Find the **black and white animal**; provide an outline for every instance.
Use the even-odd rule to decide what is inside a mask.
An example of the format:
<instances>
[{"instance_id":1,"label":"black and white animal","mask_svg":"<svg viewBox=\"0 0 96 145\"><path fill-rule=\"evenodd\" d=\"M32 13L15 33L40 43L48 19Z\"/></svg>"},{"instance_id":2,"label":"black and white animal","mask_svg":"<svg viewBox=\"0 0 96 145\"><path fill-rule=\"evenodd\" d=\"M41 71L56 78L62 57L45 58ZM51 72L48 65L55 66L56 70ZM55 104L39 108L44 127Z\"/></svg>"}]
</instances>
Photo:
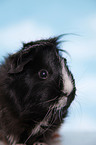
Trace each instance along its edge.
<instances>
[{"instance_id":1,"label":"black and white animal","mask_svg":"<svg viewBox=\"0 0 96 145\"><path fill-rule=\"evenodd\" d=\"M69 106L74 99L76 90L75 86L75 82L72 74L68 68L66 59L60 55L60 50L58 47L59 41L59 37L54 37L56 38L52 38L45 40L41 40L28 43L23 45L22 49L16 53L8 56L0 67L0 138L4 141L9 145L21 144L32 145L47 144L47 141L52 137L54 133L60 126L63 122L67 114Z\"/></svg>"}]
</instances>

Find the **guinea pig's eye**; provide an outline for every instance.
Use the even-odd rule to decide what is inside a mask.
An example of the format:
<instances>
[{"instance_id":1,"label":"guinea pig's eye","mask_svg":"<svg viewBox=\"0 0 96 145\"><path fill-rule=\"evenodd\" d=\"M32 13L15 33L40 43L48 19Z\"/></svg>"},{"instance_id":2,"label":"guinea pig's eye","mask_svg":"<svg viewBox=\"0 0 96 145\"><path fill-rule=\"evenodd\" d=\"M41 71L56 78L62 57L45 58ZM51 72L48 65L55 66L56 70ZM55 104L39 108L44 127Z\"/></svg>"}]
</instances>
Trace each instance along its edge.
<instances>
[{"instance_id":1,"label":"guinea pig's eye","mask_svg":"<svg viewBox=\"0 0 96 145\"><path fill-rule=\"evenodd\" d=\"M48 77L48 71L44 69L43 69L38 72L39 78L43 79L47 79Z\"/></svg>"}]
</instances>

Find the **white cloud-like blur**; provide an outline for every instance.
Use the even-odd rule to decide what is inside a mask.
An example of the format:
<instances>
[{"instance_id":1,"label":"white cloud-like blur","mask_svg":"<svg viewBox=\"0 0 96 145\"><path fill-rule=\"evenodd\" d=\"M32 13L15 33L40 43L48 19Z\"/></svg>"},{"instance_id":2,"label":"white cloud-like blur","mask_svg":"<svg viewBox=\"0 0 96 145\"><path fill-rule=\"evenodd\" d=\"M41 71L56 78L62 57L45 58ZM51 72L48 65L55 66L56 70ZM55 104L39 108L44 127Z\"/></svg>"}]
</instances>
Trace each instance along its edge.
<instances>
[{"instance_id":1,"label":"white cloud-like blur","mask_svg":"<svg viewBox=\"0 0 96 145\"><path fill-rule=\"evenodd\" d=\"M8 53L12 53L16 52L16 50L20 49L21 45L22 47L22 42L28 42L33 41L37 39L50 37L52 35L52 31L51 29L47 27L41 26L34 22L29 20L24 20L26 21L23 21L9 27L2 29L0 29L0 51L2 55L3 56L4 56Z\"/></svg>"}]
</instances>

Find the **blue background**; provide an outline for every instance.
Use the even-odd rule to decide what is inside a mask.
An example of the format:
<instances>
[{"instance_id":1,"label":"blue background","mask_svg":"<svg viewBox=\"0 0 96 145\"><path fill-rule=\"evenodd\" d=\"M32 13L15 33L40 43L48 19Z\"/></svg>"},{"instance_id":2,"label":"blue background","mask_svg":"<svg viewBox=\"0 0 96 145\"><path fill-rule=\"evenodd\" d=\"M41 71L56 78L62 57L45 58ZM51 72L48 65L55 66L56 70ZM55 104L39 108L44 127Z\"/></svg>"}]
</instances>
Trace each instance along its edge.
<instances>
[{"instance_id":1,"label":"blue background","mask_svg":"<svg viewBox=\"0 0 96 145\"><path fill-rule=\"evenodd\" d=\"M69 35L61 39L68 41L64 43L60 47L68 51L71 57L67 56L68 55L63 54L68 60L68 64L70 68L74 75L76 81L77 93L76 98L72 104L69 110L69 114L65 121L65 125L62 126L61 131L61 135L66 131L73 132L77 131L82 132L96 132L96 0L47 0L49 1L41 0L12 0L0 0L0 57L1 63L5 55L6 57L8 53L14 53L22 47L22 42L28 42L28 41L56 36L65 33L73 33L79 35Z\"/></svg>"}]
</instances>

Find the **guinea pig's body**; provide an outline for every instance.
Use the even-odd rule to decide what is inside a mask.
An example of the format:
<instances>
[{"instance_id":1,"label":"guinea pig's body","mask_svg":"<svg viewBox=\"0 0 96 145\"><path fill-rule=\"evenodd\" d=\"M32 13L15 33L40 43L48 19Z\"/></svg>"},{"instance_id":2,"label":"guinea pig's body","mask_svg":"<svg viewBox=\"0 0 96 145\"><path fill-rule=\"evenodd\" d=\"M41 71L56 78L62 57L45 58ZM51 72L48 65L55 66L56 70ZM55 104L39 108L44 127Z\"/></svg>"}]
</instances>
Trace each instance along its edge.
<instances>
[{"instance_id":1,"label":"guinea pig's body","mask_svg":"<svg viewBox=\"0 0 96 145\"><path fill-rule=\"evenodd\" d=\"M62 57L59 53L58 44L58 37L54 37L56 38L50 39L37 41L24 44L22 49L16 53L8 57L4 63L0 67L0 134L2 139L6 141L7 144L11 145L20 144L33 145L37 142L37 144L41 142L46 143L51 138L54 133L60 126L67 114L67 110L75 96L75 83L72 75L67 66L66 59Z\"/></svg>"}]
</instances>

